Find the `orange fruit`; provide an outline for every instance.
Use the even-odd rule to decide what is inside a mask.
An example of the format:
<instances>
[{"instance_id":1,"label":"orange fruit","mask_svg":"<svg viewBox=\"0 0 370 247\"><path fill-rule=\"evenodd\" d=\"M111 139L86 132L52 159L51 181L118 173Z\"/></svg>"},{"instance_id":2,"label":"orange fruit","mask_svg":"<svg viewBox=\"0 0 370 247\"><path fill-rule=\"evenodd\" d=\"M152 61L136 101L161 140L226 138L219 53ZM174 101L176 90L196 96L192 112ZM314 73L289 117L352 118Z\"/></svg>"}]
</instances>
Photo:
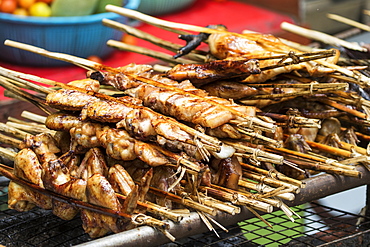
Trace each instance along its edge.
<instances>
[{"instance_id":1,"label":"orange fruit","mask_svg":"<svg viewBox=\"0 0 370 247\"><path fill-rule=\"evenodd\" d=\"M49 5L43 2L36 2L29 8L29 12L31 16L43 17L47 17L51 16L51 9Z\"/></svg>"},{"instance_id":2,"label":"orange fruit","mask_svg":"<svg viewBox=\"0 0 370 247\"><path fill-rule=\"evenodd\" d=\"M36 1L37 0L18 0L18 3L19 7L26 9L27 9L33 5Z\"/></svg>"},{"instance_id":3,"label":"orange fruit","mask_svg":"<svg viewBox=\"0 0 370 247\"><path fill-rule=\"evenodd\" d=\"M27 10L23 8L17 8L13 13L13 14L23 16L27 16L29 15Z\"/></svg>"},{"instance_id":4,"label":"orange fruit","mask_svg":"<svg viewBox=\"0 0 370 247\"><path fill-rule=\"evenodd\" d=\"M16 10L17 6L17 4L16 0L2 0L0 4L0 12L8 13L12 13Z\"/></svg>"},{"instance_id":5,"label":"orange fruit","mask_svg":"<svg viewBox=\"0 0 370 247\"><path fill-rule=\"evenodd\" d=\"M98 63L102 64L103 62L101 58L95 55L90 55L92 56L87 57L88 60Z\"/></svg>"},{"instance_id":6,"label":"orange fruit","mask_svg":"<svg viewBox=\"0 0 370 247\"><path fill-rule=\"evenodd\" d=\"M48 4L50 4L54 1L52 0L36 0L39 2L44 2Z\"/></svg>"}]
</instances>

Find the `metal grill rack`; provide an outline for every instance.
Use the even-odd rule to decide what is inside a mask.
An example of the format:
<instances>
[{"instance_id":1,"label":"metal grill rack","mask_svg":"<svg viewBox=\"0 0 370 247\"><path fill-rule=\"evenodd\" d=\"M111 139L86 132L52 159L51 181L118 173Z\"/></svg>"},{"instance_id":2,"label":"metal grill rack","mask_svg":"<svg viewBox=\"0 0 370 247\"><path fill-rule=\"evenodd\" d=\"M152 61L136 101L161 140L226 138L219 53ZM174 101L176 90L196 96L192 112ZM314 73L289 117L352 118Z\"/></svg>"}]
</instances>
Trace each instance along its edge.
<instances>
[{"instance_id":1,"label":"metal grill rack","mask_svg":"<svg viewBox=\"0 0 370 247\"><path fill-rule=\"evenodd\" d=\"M214 232L208 232L180 239L175 242L161 245L161 247L220 246L224 247L239 246L264 246L268 247L279 246L335 246L339 243L351 246L367 246L370 242L370 218L312 202L292 207L295 212L302 217L292 223L281 210L262 216L273 225L272 229L266 225L259 218L252 218L227 227L228 232L217 230L218 238ZM58 246L87 245L96 243L82 230L81 221L78 217L69 221L65 221L53 215L51 211L36 208L28 212L21 213L7 208L7 180L0 181L0 244L8 246ZM355 225L359 218L363 219L361 224ZM99 243L104 243L105 238L101 238Z\"/></svg>"},{"instance_id":2,"label":"metal grill rack","mask_svg":"<svg viewBox=\"0 0 370 247\"><path fill-rule=\"evenodd\" d=\"M367 246L370 242L370 225L369 218L354 214L316 203L310 203L299 206L292 207L297 214L302 215L302 218L293 223L280 211L264 215L264 218L274 225L272 229L257 218L253 218L239 223L228 228L229 232L217 231L221 238L217 238L214 233L210 232L205 233L179 240L173 243L162 245L164 247L213 246L211 247L222 246L244 246L248 247L259 246L273 247L274 246L305 246L335 246L339 242L344 246L358 246ZM355 225L359 218L363 219L361 224Z\"/></svg>"}]
</instances>

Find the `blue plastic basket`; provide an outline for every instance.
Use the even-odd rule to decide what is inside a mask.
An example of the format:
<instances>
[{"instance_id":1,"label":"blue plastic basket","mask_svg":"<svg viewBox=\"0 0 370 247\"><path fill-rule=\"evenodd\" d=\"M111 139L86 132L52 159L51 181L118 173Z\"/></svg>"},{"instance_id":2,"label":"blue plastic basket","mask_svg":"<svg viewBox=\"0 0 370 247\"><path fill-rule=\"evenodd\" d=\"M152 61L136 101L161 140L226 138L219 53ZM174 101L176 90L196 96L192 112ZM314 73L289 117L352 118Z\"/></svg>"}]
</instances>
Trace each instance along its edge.
<instances>
[{"instance_id":1,"label":"blue plastic basket","mask_svg":"<svg viewBox=\"0 0 370 247\"><path fill-rule=\"evenodd\" d=\"M122 32L104 26L102 23L103 18L114 20L123 23L127 23L127 18L114 13L103 13L86 16L62 17L24 17L0 12L0 59L7 62L31 66L64 66L68 63L48 58L26 51L4 45L4 41L7 39L33 45L50 51L59 52L86 58L91 55L95 55L103 58L109 55L114 49L107 46L106 42L110 39L120 40L122 36ZM140 0L128 0L125 8L135 9L139 6Z\"/></svg>"}]
</instances>

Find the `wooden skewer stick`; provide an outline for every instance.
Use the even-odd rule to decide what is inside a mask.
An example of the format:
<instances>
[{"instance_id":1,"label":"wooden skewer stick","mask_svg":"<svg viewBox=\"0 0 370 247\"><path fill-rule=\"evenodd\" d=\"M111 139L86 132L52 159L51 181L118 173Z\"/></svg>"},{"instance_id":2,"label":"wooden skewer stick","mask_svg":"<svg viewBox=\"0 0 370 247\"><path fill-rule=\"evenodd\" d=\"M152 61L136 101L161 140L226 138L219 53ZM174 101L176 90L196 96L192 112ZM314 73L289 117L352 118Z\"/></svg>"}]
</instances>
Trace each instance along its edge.
<instances>
[{"instance_id":1,"label":"wooden skewer stick","mask_svg":"<svg viewBox=\"0 0 370 247\"><path fill-rule=\"evenodd\" d=\"M205 205L213 208L217 208L218 210L226 212L232 215L235 215L240 213L241 212L241 208L237 206L230 204L226 204L225 202L217 200L216 199L211 197L200 196L197 198L199 201L199 202Z\"/></svg>"},{"instance_id":2,"label":"wooden skewer stick","mask_svg":"<svg viewBox=\"0 0 370 247\"><path fill-rule=\"evenodd\" d=\"M366 114L353 109L349 108L344 105L338 103L332 100L325 98L317 98L317 100L323 103L338 109L346 112L352 115L363 119L367 119L367 115Z\"/></svg>"},{"instance_id":3,"label":"wooden skewer stick","mask_svg":"<svg viewBox=\"0 0 370 247\"><path fill-rule=\"evenodd\" d=\"M155 36L148 33L142 31L131 26L127 25L108 19L103 19L103 25L119 30L135 37L149 42L153 44L166 49L175 53L182 47L181 45L170 42L166 40L161 39ZM196 50L192 50L189 54L185 55L185 57L191 60L195 61L202 62L206 61L206 53L202 51Z\"/></svg>"},{"instance_id":4,"label":"wooden skewer stick","mask_svg":"<svg viewBox=\"0 0 370 247\"><path fill-rule=\"evenodd\" d=\"M46 120L47 117L27 111L23 111L21 114L21 117L28 119L41 124L45 124Z\"/></svg>"},{"instance_id":5,"label":"wooden skewer stick","mask_svg":"<svg viewBox=\"0 0 370 247\"><path fill-rule=\"evenodd\" d=\"M44 126L39 126L31 124L26 123L22 123L12 122L10 121L5 124L8 126L17 129L21 131L24 131L31 134L48 133L52 135L56 134L55 133L55 131L49 129Z\"/></svg>"},{"instance_id":6,"label":"wooden skewer stick","mask_svg":"<svg viewBox=\"0 0 370 247\"><path fill-rule=\"evenodd\" d=\"M17 153L8 149L1 147L0 148L0 156L12 161Z\"/></svg>"},{"instance_id":7,"label":"wooden skewer stick","mask_svg":"<svg viewBox=\"0 0 370 247\"><path fill-rule=\"evenodd\" d=\"M181 34L187 34L189 33L180 31L181 29L184 30L192 31L197 32L216 33L220 33L220 31L212 29L193 25L177 23L159 19L142 13L138 11L133 10L112 5L108 4L105 8L107 12L113 12L121 15L124 16L147 23L151 25L166 29L166 30L170 29L173 32Z\"/></svg>"},{"instance_id":8,"label":"wooden skewer stick","mask_svg":"<svg viewBox=\"0 0 370 247\"><path fill-rule=\"evenodd\" d=\"M254 84L248 83L248 86L260 88L260 87L264 88L268 87L275 88L301 88L313 90L313 91L318 89L331 88L335 90L347 89L349 85L347 84L349 83L339 83L341 82L335 83L321 83L314 81L310 82L312 83L299 83L295 84L287 83L265 83L267 84L262 83L258 84Z\"/></svg>"},{"instance_id":9,"label":"wooden skewer stick","mask_svg":"<svg viewBox=\"0 0 370 247\"><path fill-rule=\"evenodd\" d=\"M343 149L350 151L354 150L355 151L362 155L367 155L367 150L364 148L357 146L351 144L346 142L341 141L340 144ZM324 139L324 137L319 135L316 138L316 140L320 142L320 141Z\"/></svg>"},{"instance_id":10,"label":"wooden skewer stick","mask_svg":"<svg viewBox=\"0 0 370 247\"><path fill-rule=\"evenodd\" d=\"M284 22L280 25L283 30L291 32L309 38L325 43L330 45L346 47L346 48L358 51L365 52L367 51L367 49L361 46L356 43L351 43L335 37L321 32L307 29L290 23Z\"/></svg>"},{"instance_id":11,"label":"wooden skewer stick","mask_svg":"<svg viewBox=\"0 0 370 247\"><path fill-rule=\"evenodd\" d=\"M345 68L332 63L326 62L328 61L316 60L317 63L327 67L335 70L345 75L354 78L351 81L361 86L368 87L370 86L370 78L356 71L352 71Z\"/></svg>"},{"instance_id":12,"label":"wooden skewer stick","mask_svg":"<svg viewBox=\"0 0 370 247\"><path fill-rule=\"evenodd\" d=\"M204 205L192 200L184 198L181 197L172 193L163 191L153 187L150 187L149 191L154 194L158 196L165 197L177 203L179 203L199 211L207 213L211 215L215 216L217 211L213 208Z\"/></svg>"},{"instance_id":13,"label":"wooden skewer stick","mask_svg":"<svg viewBox=\"0 0 370 247\"><path fill-rule=\"evenodd\" d=\"M344 157L346 158L350 158L353 156L352 152L350 152L346 150L338 148L337 148L327 145L315 142L306 140L307 144L312 148L318 149L318 150L338 156Z\"/></svg>"},{"instance_id":14,"label":"wooden skewer stick","mask_svg":"<svg viewBox=\"0 0 370 247\"><path fill-rule=\"evenodd\" d=\"M271 152L275 152L284 156L292 158L293 162L297 161L297 165L300 159L304 159L313 160L321 163L304 162L300 162L299 166L300 165L305 166L302 168L326 172L341 175L354 177L361 178L362 174L362 173L356 170L355 170L345 169L334 166L330 164L334 162L339 162L335 160L331 159L325 159L307 154L302 153L287 149L283 148L277 148L275 149L269 149ZM352 169L356 169L352 165Z\"/></svg>"},{"instance_id":15,"label":"wooden skewer stick","mask_svg":"<svg viewBox=\"0 0 370 247\"><path fill-rule=\"evenodd\" d=\"M132 45L118 41L114 40L108 40L107 43L108 46L124 51L128 51L147 56L164 61L169 63L180 64L192 64L197 62L190 60L182 58L178 58L176 59L171 55L164 53L152 50L138 46Z\"/></svg>"},{"instance_id":16,"label":"wooden skewer stick","mask_svg":"<svg viewBox=\"0 0 370 247\"><path fill-rule=\"evenodd\" d=\"M263 175L250 171L243 171L243 178L247 178L262 183L275 187L282 187L290 189L290 192L297 193L301 192L300 191L300 188L297 186L290 184L286 182L275 179L270 177L265 177L267 176Z\"/></svg>"},{"instance_id":17,"label":"wooden skewer stick","mask_svg":"<svg viewBox=\"0 0 370 247\"><path fill-rule=\"evenodd\" d=\"M17 138L23 140L29 133L18 129L7 125L3 123L0 123L0 131L8 133L8 134L12 135Z\"/></svg>"},{"instance_id":18,"label":"wooden skewer stick","mask_svg":"<svg viewBox=\"0 0 370 247\"><path fill-rule=\"evenodd\" d=\"M317 89L313 91L307 90L294 92L288 93L275 94L255 95L245 98L238 100L240 101L247 100L266 99L289 98L287 97L296 97L315 94L320 94L334 92L334 93L338 90L345 90L346 87L341 87L343 88L332 89L334 88Z\"/></svg>"},{"instance_id":19,"label":"wooden skewer stick","mask_svg":"<svg viewBox=\"0 0 370 247\"><path fill-rule=\"evenodd\" d=\"M180 222L183 218L184 217L178 214L177 214L165 209L165 208L151 202L145 201L146 202L137 201L138 206L156 215L162 216L171 220L175 222ZM117 193L116 194L117 198L124 200L126 200L127 197L121 194Z\"/></svg>"},{"instance_id":20,"label":"wooden skewer stick","mask_svg":"<svg viewBox=\"0 0 370 247\"><path fill-rule=\"evenodd\" d=\"M246 163L240 163L242 167L254 172L257 173L261 174L265 176L269 176L275 179L283 181L296 186L300 188L305 188L306 185L304 181L298 180L288 177L281 173L275 170L273 171L268 171L252 165L250 165Z\"/></svg>"},{"instance_id":21,"label":"wooden skewer stick","mask_svg":"<svg viewBox=\"0 0 370 247\"><path fill-rule=\"evenodd\" d=\"M0 143L7 144L13 147L17 147L18 148L22 142L21 140L5 135L4 135L0 133Z\"/></svg>"},{"instance_id":22,"label":"wooden skewer stick","mask_svg":"<svg viewBox=\"0 0 370 247\"><path fill-rule=\"evenodd\" d=\"M270 205L266 203L244 196L241 194L235 191L227 191L227 189L220 186L212 185L212 187L202 186L201 185L200 189L206 191L206 193L211 195L222 200L226 200L231 202L234 204L239 205L248 206L263 212L271 213L273 209L274 208Z\"/></svg>"},{"instance_id":23,"label":"wooden skewer stick","mask_svg":"<svg viewBox=\"0 0 370 247\"><path fill-rule=\"evenodd\" d=\"M332 14L328 13L327 16L329 18L333 20L339 21L339 22L347 24L357 28L361 29L365 31L370 32L370 26L364 24L350 19L336 14Z\"/></svg>"},{"instance_id":24,"label":"wooden skewer stick","mask_svg":"<svg viewBox=\"0 0 370 247\"><path fill-rule=\"evenodd\" d=\"M327 165L322 164L318 163L312 163L299 160L295 159L288 159L297 164L301 167L305 169L308 169L318 171L325 171L323 172L334 174L347 176L352 177L360 178L362 177L362 173L356 170L351 170L343 169L338 167Z\"/></svg>"},{"instance_id":25,"label":"wooden skewer stick","mask_svg":"<svg viewBox=\"0 0 370 247\"><path fill-rule=\"evenodd\" d=\"M247 179L241 179L238 181L238 185L248 189L255 190L259 192L260 193L267 193L275 190L275 189L265 184L260 183L258 184L254 182L246 180ZM275 196L285 200L292 201L295 199L295 195L294 194L289 192L284 192L286 193L280 193Z\"/></svg>"},{"instance_id":26,"label":"wooden skewer stick","mask_svg":"<svg viewBox=\"0 0 370 247\"><path fill-rule=\"evenodd\" d=\"M223 142L229 145L234 147L235 149L240 151L243 153L251 154L251 155L256 157L251 157L257 159L262 158L270 160L272 163L277 164L282 164L284 159L282 156L271 153L269 153L260 149L249 147L241 142L237 142L228 140L223 140Z\"/></svg>"}]
</instances>

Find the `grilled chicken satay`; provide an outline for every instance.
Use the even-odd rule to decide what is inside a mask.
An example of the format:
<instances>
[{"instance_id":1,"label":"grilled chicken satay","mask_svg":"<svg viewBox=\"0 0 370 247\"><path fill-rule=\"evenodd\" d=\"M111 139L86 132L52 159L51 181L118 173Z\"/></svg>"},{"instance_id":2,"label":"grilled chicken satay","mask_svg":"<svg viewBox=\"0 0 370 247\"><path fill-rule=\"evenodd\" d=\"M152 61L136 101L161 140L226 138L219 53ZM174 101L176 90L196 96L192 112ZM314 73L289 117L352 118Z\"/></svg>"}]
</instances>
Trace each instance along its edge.
<instances>
[{"instance_id":1,"label":"grilled chicken satay","mask_svg":"<svg viewBox=\"0 0 370 247\"><path fill-rule=\"evenodd\" d=\"M82 201L86 201L86 181L82 179L76 178L71 177L68 170L60 160L56 160L48 162L45 166L45 171L43 176L43 180L45 184L46 189L51 190L59 194ZM53 199L53 206L52 210L55 215L65 220L71 220L79 213L79 209L73 205L62 202Z\"/></svg>"},{"instance_id":2,"label":"grilled chicken satay","mask_svg":"<svg viewBox=\"0 0 370 247\"><path fill-rule=\"evenodd\" d=\"M18 211L28 211L36 205L44 209L52 209L52 202L50 198L46 196L39 193L33 191L26 187L19 185L11 180L8 187L8 204L9 208L14 209ZM40 163L36 154L29 148L25 148L20 150L15 157L14 164L14 175L25 180L44 188L44 185L41 176L42 172L42 167Z\"/></svg>"},{"instance_id":3,"label":"grilled chicken satay","mask_svg":"<svg viewBox=\"0 0 370 247\"><path fill-rule=\"evenodd\" d=\"M55 140L48 134L41 134L34 136L27 136L20 146L23 149L15 156L15 175L21 178L38 185L43 188L46 188L41 176L43 175L44 164L51 160L57 159L57 155L60 151L56 144ZM46 196L40 194L32 191L29 189L12 182L9 185L9 196L8 203L10 208L13 208L19 211L25 211L30 209L35 205L46 209L50 209L54 206L52 200Z\"/></svg>"},{"instance_id":4,"label":"grilled chicken satay","mask_svg":"<svg viewBox=\"0 0 370 247\"><path fill-rule=\"evenodd\" d=\"M109 168L109 174L107 178L115 191L124 194L122 195L127 195L134 189L135 185L135 183L129 174L121 165L117 164L115 164L115 165Z\"/></svg>"},{"instance_id":5,"label":"grilled chicken satay","mask_svg":"<svg viewBox=\"0 0 370 247\"><path fill-rule=\"evenodd\" d=\"M302 53L286 45L275 36L257 33L244 33L242 37L235 38L231 36L227 37L215 34L215 35L209 37L211 53L217 57L221 56L231 57L240 56L247 57L250 59L260 56L266 56L279 54ZM263 82L274 77L279 74L288 73L294 70L306 70L309 74L314 75L333 72L331 69L324 68L314 61L309 61L264 71L257 75L251 75L242 82L248 83L255 82ZM272 59L270 60L260 60L260 68L275 65L281 61ZM340 55L339 51L335 50L335 55L324 59L326 61L335 64L338 60ZM231 51L229 53L225 51L225 47ZM240 43L236 45L239 41Z\"/></svg>"},{"instance_id":6,"label":"grilled chicken satay","mask_svg":"<svg viewBox=\"0 0 370 247\"><path fill-rule=\"evenodd\" d=\"M177 193L175 192L179 189L178 185L171 189L171 185L173 185L176 181L177 177L175 172L172 168L168 167L153 167L152 175L147 173L150 172L151 168L147 166L141 162L136 162L133 164L123 164L127 171L134 180L138 181L142 181L145 185L141 185L143 188L140 190L146 190L148 185L147 182L143 182L142 178L146 176L153 176L146 181L149 181L149 186L168 192ZM154 195L149 192L149 193L145 195L146 200L153 202L161 206L166 207L169 209L173 209L172 201L163 197L159 197Z\"/></svg>"},{"instance_id":7,"label":"grilled chicken satay","mask_svg":"<svg viewBox=\"0 0 370 247\"><path fill-rule=\"evenodd\" d=\"M91 176L96 173L102 174L103 176L107 177L109 169L106 163L104 155L102 151L98 148L90 148L84 155L84 157L78 166L76 166L76 172L75 177L81 178L85 180L86 180Z\"/></svg>"},{"instance_id":8,"label":"grilled chicken satay","mask_svg":"<svg viewBox=\"0 0 370 247\"><path fill-rule=\"evenodd\" d=\"M41 134L34 136L29 136L24 142L26 146L32 147L37 154L40 161L43 161L42 166L42 171L41 176L44 187L59 194L83 201L86 201L85 191L86 185L85 180L81 179L72 178L66 164L66 160L57 157L56 153L60 149L56 146L56 142L49 134ZM54 214L63 219L68 220L74 218L79 211L76 207L66 203L60 202L56 200L52 200L52 209Z\"/></svg>"},{"instance_id":9,"label":"grilled chicken satay","mask_svg":"<svg viewBox=\"0 0 370 247\"><path fill-rule=\"evenodd\" d=\"M129 228L133 227L131 220L123 219L118 218L101 214L89 210L81 210L81 218L83 223L83 227L86 233L87 233L93 238L99 237L111 232L117 233ZM102 175L97 173L91 176L87 181L86 193L88 202L96 205L105 207L120 212L124 212L123 207L116 195L116 194L111 185L106 178ZM132 213L135 203L130 202L131 204L128 211L126 209L126 213ZM134 189L132 193L135 193Z\"/></svg>"}]
</instances>

